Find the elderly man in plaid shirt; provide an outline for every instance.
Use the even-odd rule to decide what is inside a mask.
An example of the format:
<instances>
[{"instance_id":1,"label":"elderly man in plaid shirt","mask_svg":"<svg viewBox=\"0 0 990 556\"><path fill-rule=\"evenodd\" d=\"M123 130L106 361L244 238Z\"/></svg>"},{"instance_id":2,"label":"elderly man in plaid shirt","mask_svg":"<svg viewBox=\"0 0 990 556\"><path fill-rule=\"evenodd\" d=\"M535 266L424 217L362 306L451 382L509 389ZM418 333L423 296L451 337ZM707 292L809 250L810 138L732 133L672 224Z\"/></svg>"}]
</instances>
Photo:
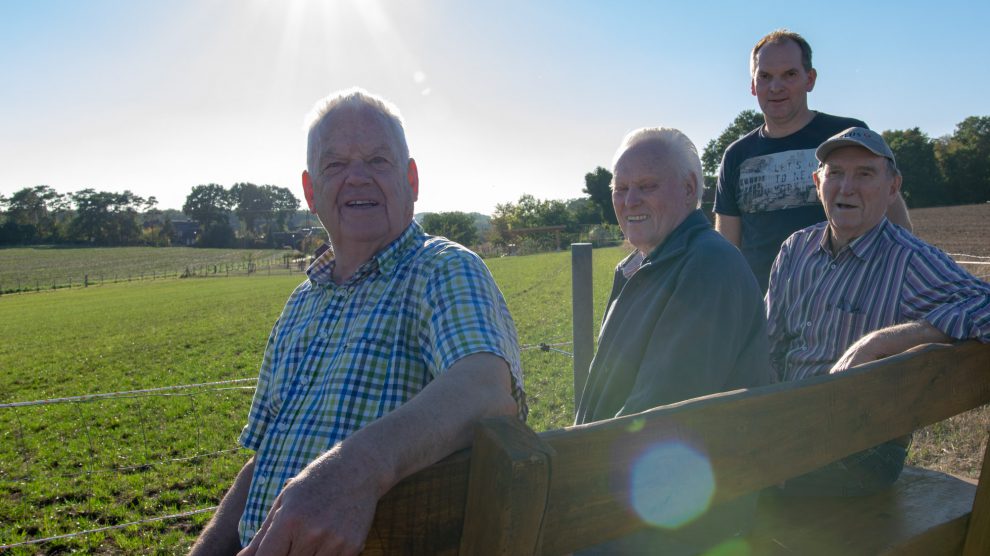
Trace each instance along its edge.
<instances>
[{"instance_id":1,"label":"elderly man in plaid shirt","mask_svg":"<svg viewBox=\"0 0 990 556\"><path fill-rule=\"evenodd\" d=\"M525 418L526 408L515 329L503 298L482 260L465 248L446 239L428 236L413 219L413 205L418 193L417 166L408 153L402 121L390 103L355 88L319 101L311 118L306 171L302 177L305 199L329 233L333 251L322 253L307 271L308 277L290 297L269 338L252 407L240 441L256 453L243 468L192 552L198 554L246 554L356 554L362 549L379 498L401 479L470 443L472 425L480 418L505 414Z\"/></svg>"}]
</instances>

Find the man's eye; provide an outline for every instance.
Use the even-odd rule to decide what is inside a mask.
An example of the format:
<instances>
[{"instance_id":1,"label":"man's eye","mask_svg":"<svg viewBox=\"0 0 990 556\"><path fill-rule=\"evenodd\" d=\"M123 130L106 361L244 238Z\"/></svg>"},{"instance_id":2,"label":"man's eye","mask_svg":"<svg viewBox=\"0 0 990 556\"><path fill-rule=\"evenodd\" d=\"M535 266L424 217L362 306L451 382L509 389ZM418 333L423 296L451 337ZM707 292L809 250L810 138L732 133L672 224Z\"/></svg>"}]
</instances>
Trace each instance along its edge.
<instances>
[{"instance_id":1,"label":"man's eye","mask_svg":"<svg viewBox=\"0 0 990 556\"><path fill-rule=\"evenodd\" d=\"M644 184L639 188L643 191L651 191L656 190L659 186L658 184L654 183L650 183L648 184Z\"/></svg>"},{"instance_id":2,"label":"man's eye","mask_svg":"<svg viewBox=\"0 0 990 556\"><path fill-rule=\"evenodd\" d=\"M369 164L377 166L385 165L390 162L384 157L380 156L376 156L369 159Z\"/></svg>"},{"instance_id":3,"label":"man's eye","mask_svg":"<svg viewBox=\"0 0 990 556\"><path fill-rule=\"evenodd\" d=\"M330 170L342 168L345 164L341 161L330 161L325 165L324 169L326 170Z\"/></svg>"}]
</instances>

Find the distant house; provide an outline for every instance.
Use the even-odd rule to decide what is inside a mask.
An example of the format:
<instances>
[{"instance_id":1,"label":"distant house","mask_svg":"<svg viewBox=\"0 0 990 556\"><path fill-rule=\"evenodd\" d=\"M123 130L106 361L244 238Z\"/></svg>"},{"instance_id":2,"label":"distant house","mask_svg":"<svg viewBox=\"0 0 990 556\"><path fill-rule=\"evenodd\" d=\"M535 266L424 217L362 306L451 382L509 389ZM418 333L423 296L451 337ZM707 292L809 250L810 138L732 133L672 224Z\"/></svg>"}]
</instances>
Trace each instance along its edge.
<instances>
[{"instance_id":1,"label":"distant house","mask_svg":"<svg viewBox=\"0 0 990 556\"><path fill-rule=\"evenodd\" d=\"M175 237L175 245L191 246L195 244L201 230L198 222L190 220L176 220L171 222Z\"/></svg>"},{"instance_id":2,"label":"distant house","mask_svg":"<svg viewBox=\"0 0 990 556\"><path fill-rule=\"evenodd\" d=\"M304 240L315 234L319 233L317 228L301 228L296 230L285 232L272 232L271 237L273 245L283 247L288 247L300 251Z\"/></svg>"}]
</instances>

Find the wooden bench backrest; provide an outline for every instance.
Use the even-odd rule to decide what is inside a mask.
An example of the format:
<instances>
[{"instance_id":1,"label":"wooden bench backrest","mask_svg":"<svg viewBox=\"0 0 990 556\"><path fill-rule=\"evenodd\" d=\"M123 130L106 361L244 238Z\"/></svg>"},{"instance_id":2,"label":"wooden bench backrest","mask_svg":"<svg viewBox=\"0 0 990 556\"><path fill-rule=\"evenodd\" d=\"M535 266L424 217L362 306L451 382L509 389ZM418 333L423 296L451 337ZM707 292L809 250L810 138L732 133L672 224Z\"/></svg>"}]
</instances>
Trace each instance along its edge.
<instances>
[{"instance_id":1,"label":"wooden bench backrest","mask_svg":"<svg viewBox=\"0 0 990 556\"><path fill-rule=\"evenodd\" d=\"M971 342L953 346L929 346L833 376L714 395L659 408L641 414L536 435L513 420L490 422L480 428L474 447L476 458L463 451L405 480L381 500L365 553L503 553L563 554L626 534L644 526L631 507L629 488L633 464L649 450L668 445L687 446L709 463L716 484L711 502L717 504L797 476L842 457L990 402L990 346ZM650 491L677 493L679 479L662 474L650 475Z\"/></svg>"}]
</instances>

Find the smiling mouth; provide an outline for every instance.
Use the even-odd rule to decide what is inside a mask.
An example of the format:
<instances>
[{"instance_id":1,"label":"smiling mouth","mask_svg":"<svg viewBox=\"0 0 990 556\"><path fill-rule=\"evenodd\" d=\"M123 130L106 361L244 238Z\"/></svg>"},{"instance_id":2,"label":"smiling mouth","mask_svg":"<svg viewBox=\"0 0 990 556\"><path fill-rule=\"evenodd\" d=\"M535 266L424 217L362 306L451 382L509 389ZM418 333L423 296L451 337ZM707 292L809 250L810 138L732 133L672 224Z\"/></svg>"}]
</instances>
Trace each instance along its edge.
<instances>
[{"instance_id":1,"label":"smiling mouth","mask_svg":"<svg viewBox=\"0 0 990 556\"><path fill-rule=\"evenodd\" d=\"M345 204L346 207L351 208L371 208L376 207L380 204L376 201L368 200L355 200L351 201L347 201Z\"/></svg>"},{"instance_id":2,"label":"smiling mouth","mask_svg":"<svg viewBox=\"0 0 990 556\"><path fill-rule=\"evenodd\" d=\"M630 216L626 217L626 221L629 222L638 222L643 221L647 219L647 215L637 215L635 216Z\"/></svg>"},{"instance_id":3,"label":"smiling mouth","mask_svg":"<svg viewBox=\"0 0 990 556\"><path fill-rule=\"evenodd\" d=\"M857 208L856 206L848 204L842 203L836 203L835 206L840 209L844 210L849 209L853 209Z\"/></svg>"}]
</instances>

